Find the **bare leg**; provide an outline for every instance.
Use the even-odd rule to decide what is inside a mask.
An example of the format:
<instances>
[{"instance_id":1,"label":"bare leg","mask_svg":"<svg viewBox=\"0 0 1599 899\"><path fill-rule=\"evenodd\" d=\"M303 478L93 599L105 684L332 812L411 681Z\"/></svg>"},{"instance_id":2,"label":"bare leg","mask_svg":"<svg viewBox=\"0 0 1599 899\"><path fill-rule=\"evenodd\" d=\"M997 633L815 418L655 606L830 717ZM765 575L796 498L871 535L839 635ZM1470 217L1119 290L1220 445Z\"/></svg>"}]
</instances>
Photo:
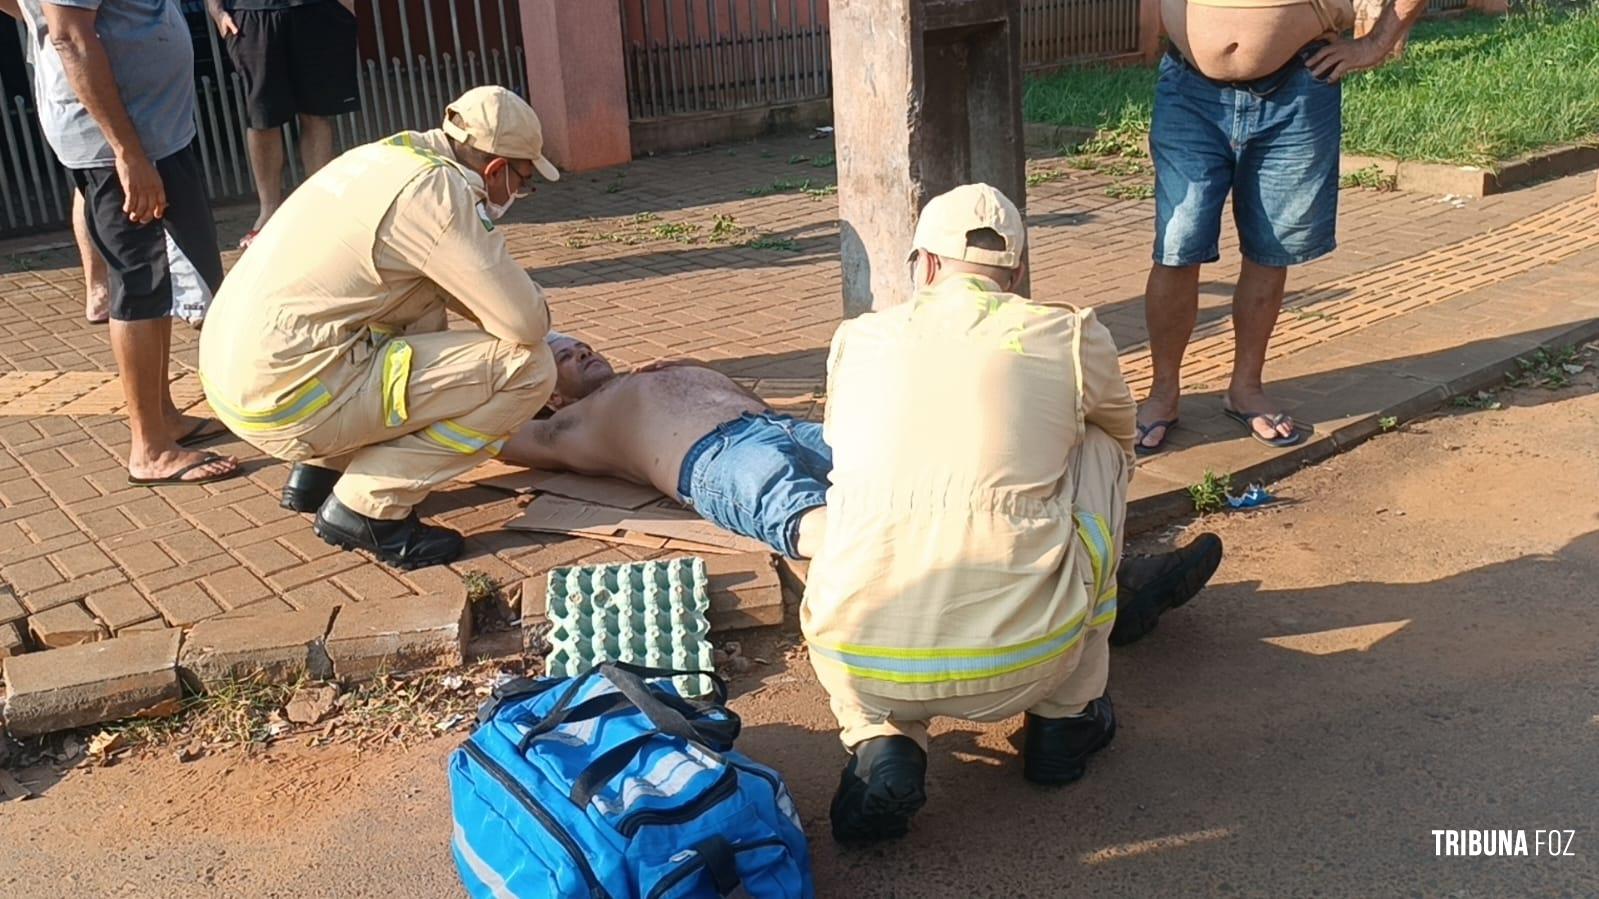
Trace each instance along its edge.
<instances>
[{"instance_id":1,"label":"bare leg","mask_svg":"<svg viewBox=\"0 0 1599 899\"><path fill-rule=\"evenodd\" d=\"M85 318L92 323L104 323L108 320L110 299L106 263L93 242L88 225L85 200L81 192L75 190L73 194L72 220L74 233L85 273Z\"/></svg>"},{"instance_id":2,"label":"bare leg","mask_svg":"<svg viewBox=\"0 0 1599 899\"><path fill-rule=\"evenodd\" d=\"M282 128L260 129L247 129L247 149L261 210L251 230L260 230L283 203L283 176L284 154Z\"/></svg>"},{"instance_id":3,"label":"bare leg","mask_svg":"<svg viewBox=\"0 0 1599 899\"><path fill-rule=\"evenodd\" d=\"M170 476L180 469L199 461L205 454L178 448L171 430L169 411L174 412L167 380L168 357L171 323L170 317L143 321L112 321L110 325L111 342L126 396L132 439L128 461L130 475L142 478ZM192 479L224 473L237 467L237 460L227 457L199 468L185 476Z\"/></svg>"},{"instance_id":4,"label":"bare leg","mask_svg":"<svg viewBox=\"0 0 1599 899\"><path fill-rule=\"evenodd\" d=\"M1267 348L1283 303L1287 268L1262 266L1245 259L1233 299L1233 319L1235 335L1235 359L1227 401L1233 410L1252 413L1276 413L1280 408L1266 397L1263 387L1263 370ZM1294 432L1293 424L1287 421L1275 428L1258 419L1254 424L1255 431L1266 438L1291 436Z\"/></svg>"},{"instance_id":5,"label":"bare leg","mask_svg":"<svg viewBox=\"0 0 1599 899\"><path fill-rule=\"evenodd\" d=\"M813 558L822 545L825 536L826 524L826 506L819 506L808 511L800 518L798 537L796 541L796 549L801 560Z\"/></svg>"},{"instance_id":6,"label":"bare leg","mask_svg":"<svg viewBox=\"0 0 1599 899\"><path fill-rule=\"evenodd\" d=\"M1199 266L1173 267L1154 264L1146 284L1145 313L1150 340L1153 381L1149 394L1138 408L1138 423L1146 426L1157 421L1170 421L1177 417L1180 402L1182 361L1197 318ZM1143 437L1142 444L1156 447L1165 437L1165 428L1154 428Z\"/></svg>"},{"instance_id":7,"label":"bare leg","mask_svg":"<svg viewBox=\"0 0 1599 899\"><path fill-rule=\"evenodd\" d=\"M298 117L299 127L299 148L302 164L307 177L320 169L334 158L334 130L332 120L325 117L302 114Z\"/></svg>"}]
</instances>

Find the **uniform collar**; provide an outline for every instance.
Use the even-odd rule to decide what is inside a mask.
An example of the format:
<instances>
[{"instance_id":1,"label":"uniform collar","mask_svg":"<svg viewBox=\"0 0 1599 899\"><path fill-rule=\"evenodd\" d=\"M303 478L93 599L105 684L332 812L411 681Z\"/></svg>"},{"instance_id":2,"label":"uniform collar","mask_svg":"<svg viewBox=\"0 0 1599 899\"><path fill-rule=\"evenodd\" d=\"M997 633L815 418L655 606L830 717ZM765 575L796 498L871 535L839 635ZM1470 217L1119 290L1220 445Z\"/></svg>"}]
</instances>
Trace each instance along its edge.
<instances>
[{"instance_id":1,"label":"uniform collar","mask_svg":"<svg viewBox=\"0 0 1599 899\"><path fill-rule=\"evenodd\" d=\"M486 197L487 193L482 177L462 163L456 158L451 141L441 128L421 132L413 131L400 132L384 142L392 143L414 151L435 156L454 168L464 176L470 188L481 198Z\"/></svg>"}]
</instances>

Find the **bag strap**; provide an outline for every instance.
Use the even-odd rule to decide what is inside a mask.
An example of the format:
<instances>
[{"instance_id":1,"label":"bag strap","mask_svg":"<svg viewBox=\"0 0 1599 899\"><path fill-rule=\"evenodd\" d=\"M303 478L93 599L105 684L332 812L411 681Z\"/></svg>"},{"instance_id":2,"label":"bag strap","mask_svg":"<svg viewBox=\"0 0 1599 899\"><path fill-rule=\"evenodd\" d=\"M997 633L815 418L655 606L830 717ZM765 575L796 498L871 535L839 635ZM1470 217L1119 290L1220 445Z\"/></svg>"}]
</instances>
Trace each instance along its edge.
<instances>
[{"instance_id":1,"label":"bag strap","mask_svg":"<svg viewBox=\"0 0 1599 899\"><path fill-rule=\"evenodd\" d=\"M722 836L713 836L697 844L693 848L703 861L705 870L711 877L717 895L723 899L740 899L751 895L744 887L736 865L734 852L730 843Z\"/></svg>"},{"instance_id":2,"label":"bag strap","mask_svg":"<svg viewBox=\"0 0 1599 899\"><path fill-rule=\"evenodd\" d=\"M521 677L509 680L493 688L490 697L479 708L476 714L476 724L480 727L492 718L505 703L515 701L545 692L554 686L553 681Z\"/></svg>"},{"instance_id":3,"label":"bag strap","mask_svg":"<svg viewBox=\"0 0 1599 899\"><path fill-rule=\"evenodd\" d=\"M646 715L657 730L664 734L697 743L703 742L701 735L680 710L671 706L650 690L644 679L650 677L695 676L709 674L716 686L718 706L725 700L726 683L713 673L644 668L623 663L606 662L600 664L595 670L613 685L640 711Z\"/></svg>"}]
</instances>

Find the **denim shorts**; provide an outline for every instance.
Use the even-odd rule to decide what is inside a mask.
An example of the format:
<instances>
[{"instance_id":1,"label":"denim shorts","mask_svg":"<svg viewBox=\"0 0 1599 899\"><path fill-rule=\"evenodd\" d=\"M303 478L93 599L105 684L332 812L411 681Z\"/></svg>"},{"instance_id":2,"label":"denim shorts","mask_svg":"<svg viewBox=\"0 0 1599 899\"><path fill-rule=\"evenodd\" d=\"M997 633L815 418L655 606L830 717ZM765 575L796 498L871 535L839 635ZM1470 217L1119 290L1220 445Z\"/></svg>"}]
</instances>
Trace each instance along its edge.
<instances>
[{"instance_id":1,"label":"denim shorts","mask_svg":"<svg viewBox=\"0 0 1599 899\"><path fill-rule=\"evenodd\" d=\"M681 500L706 519L734 533L762 541L789 558L796 558L799 519L809 510L826 504L826 493L832 465L831 451L822 438L822 425L768 412L743 414L737 419L722 424L697 442L683 458L678 489Z\"/></svg>"},{"instance_id":2,"label":"denim shorts","mask_svg":"<svg viewBox=\"0 0 1599 899\"><path fill-rule=\"evenodd\" d=\"M1159 69L1150 141L1155 171L1156 209L1155 263L1179 268L1218 260L1222 208L1230 193L1243 256L1260 265L1278 267L1302 264L1334 250L1341 136L1341 86L1317 79L1304 64L1318 45L1311 45L1277 73L1252 82L1226 83L1207 79L1173 51L1163 57Z\"/></svg>"}]
</instances>

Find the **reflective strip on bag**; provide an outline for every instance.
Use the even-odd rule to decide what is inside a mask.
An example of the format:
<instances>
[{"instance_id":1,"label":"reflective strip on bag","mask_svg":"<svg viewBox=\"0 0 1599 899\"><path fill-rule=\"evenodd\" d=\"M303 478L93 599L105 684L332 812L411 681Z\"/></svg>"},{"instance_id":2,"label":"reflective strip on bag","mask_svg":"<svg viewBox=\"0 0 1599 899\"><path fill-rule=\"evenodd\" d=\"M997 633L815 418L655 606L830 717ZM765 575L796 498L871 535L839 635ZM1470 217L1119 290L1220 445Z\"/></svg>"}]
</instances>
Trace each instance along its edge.
<instances>
[{"instance_id":1,"label":"reflective strip on bag","mask_svg":"<svg viewBox=\"0 0 1599 899\"><path fill-rule=\"evenodd\" d=\"M208 402L220 418L235 432L266 432L294 425L307 419L332 401L332 394L316 379L312 379L294 391L285 401L263 410L243 410L224 401L207 385L202 372L202 381Z\"/></svg>"},{"instance_id":2,"label":"reflective strip on bag","mask_svg":"<svg viewBox=\"0 0 1599 899\"><path fill-rule=\"evenodd\" d=\"M382 377L382 390L384 419L388 427L400 427L408 418L407 393L412 357L412 347L405 340L392 340L385 344Z\"/></svg>"}]
</instances>

